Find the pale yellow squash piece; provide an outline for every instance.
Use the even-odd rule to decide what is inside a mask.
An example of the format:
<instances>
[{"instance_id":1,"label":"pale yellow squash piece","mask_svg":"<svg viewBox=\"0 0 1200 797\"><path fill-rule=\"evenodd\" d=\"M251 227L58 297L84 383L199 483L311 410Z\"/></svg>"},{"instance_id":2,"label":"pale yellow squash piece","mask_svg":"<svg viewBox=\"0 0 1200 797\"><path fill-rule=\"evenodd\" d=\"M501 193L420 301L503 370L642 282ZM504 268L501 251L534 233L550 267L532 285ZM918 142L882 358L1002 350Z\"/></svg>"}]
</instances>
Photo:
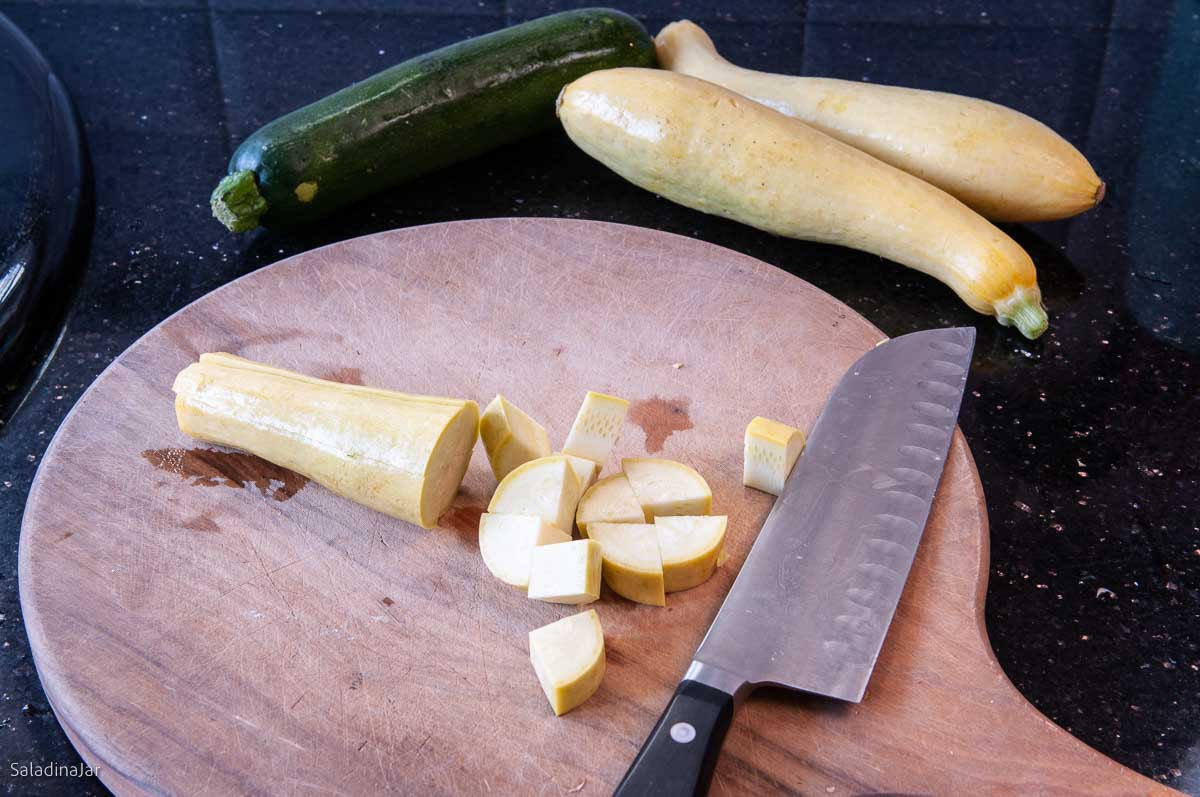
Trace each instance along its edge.
<instances>
[{"instance_id":1,"label":"pale yellow squash piece","mask_svg":"<svg viewBox=\"0 0 1200 797\"><path fill-rule=\"evenodd\" d=\"M629 401L613 396L590 391L586 395L563 447L563 453L589 459L603 467L619 437L629 405Z\"/></svg>"},{"instance_id":2,"label":"pale yellow squash piece","mask_svg":"<svg viewBox=\"0 0 1200 797\"><path fill-rule=\"evenodd\" d=\"M532 599L565 604L581 604L593 602L599 598L602 573L602 553L600 545L591 539L560 542L535 548L532 552L528 597Z\"/></svg>"},{"instance_id":3,"label":"pale yellow squash piece","mask_svg":"<svg viewBox=\"0 0 1200 797\"><path fill-rule=\"evenodd\" d=\"M474 401L413 395L323 380L222 353L206 353L178 374L173 385L178 426L183 433L204 441L245 450L275 464L297 472L340 495L394 517L431 529L450 505L466 471L477 436L479 412Z\"/></svg>"},{"instance_id":4,"label":"pale yellow squash piece","mask_svg":"<svg viewBox=\"0 0 1200 797\"><path fill-rule=\"evenodd\" d=\"M622 461L622 469L644 513L645 521L649 523L659 516L690 515L706 515L711 513L712 494L705 480L692 468L676 461L652 458L627 458Z\"/></svg>"},{"instance_id":5,"label":"pale yellow squash piece","mask_svg":"<svg viewBox=\"0 0 1200 797\"><path fill-rule=\"evenodd\" d=\"M585 492L594 484L601 468L600 464L587 458L566 454L562 454L567 458L573 469L580 484L581 490Z\"/></svg>"},{"instance_id":6,"label":"pale yellow squash piece","mask_svg":"<svg viewBox=\"0 0 1200 797\"><path fill-rule=\"evenodd\" d=\"M551 451L548 434L544 427L501 395L497 395L485 409L480 420L480 435L496 480L501 480L517 467L526 462L550 455Z\"/></svg>"},{"instance_id":7,"label":"pale yellow squash piece","mask_svg":"<svg viewBox=\"0 0 1200 797\"><path fill-rule=\"evenodd\" d=\"M665 607L664 575L656 527L652 524L622 524L602 522L595 522L589 525L589 538L601 544L603 559L603 579L614 592L636 602Z\"/></svg>"},{"instance_id":8,"label":"pale yellow squash piece","mask_svg":"<svg viewBox=\"0 0 1200 797\"><path fill-rule=\"evenodd\" d=\"M596 610L589 610L562 619L529 632L530 659L535 672L552 709L556 715L562 715L583 703L597 691L604 677L606 666L603 631Z\"/></svg>"},{"instance_id":9,"label":"pale yellow squash piece","mask_svg":"<svg viewBox=\"0 0 1200 797\"><path fill-rule=\"evenodd\" d=\"M479 544L481 556L492 575L506 583L522 589L529 588L532 563L532 555L536 547L571 541L571 536L535 515L508 515L485 513L480 516L479 535Z\"/></svg>"},{"instance_id":10,"label":"pale yellow squash piece","mask_svg":"<svg viewBox=\"0 0 1200 797\"><path fill-rule=\"evenodd\" d=\"M512 471L500 482L489 503L488 512L499 514L535 515L570 535L575 512L580 496L579 483L567 459L562 456L549 456L525 463Z\"/></svg>"},{"instance_id":11,"label":"pale yellow squash piece","mask_svg":"<svg viewBox=\"0 0 1200 797\"><path fill-rule=\"evenodd\" d=\"M805 438L801 431L785 424L762 417L755 417L746 428L744 442L744 485L778 496L781 492L788 477L805 444Z\"/></svg>"},{"instance_id":12,"label":"pale yellow squash piece","mask_svg":"<svg viewBox=\"0 0 1200 797\"><path fill-rule=\"evenodd\" d=\"M596 482L584 495L579 504L576 519L581 535L587 536L587 524L592 522L641 523L645 521L645 515L624 473L617 473Z\"/></svg>"},{"instance_id":13,"label":"pale yellow squash piece","mask_svg":"<svg viewBox=\"0 0 1200 797\"><path fill-rule=\"evenodd\" d=\"M706 581L716 568L723 547L727 524L727 516L661 516L654 519L661 556L665 592L672 592L690 589Z\"/></svg>"}]
</instances>

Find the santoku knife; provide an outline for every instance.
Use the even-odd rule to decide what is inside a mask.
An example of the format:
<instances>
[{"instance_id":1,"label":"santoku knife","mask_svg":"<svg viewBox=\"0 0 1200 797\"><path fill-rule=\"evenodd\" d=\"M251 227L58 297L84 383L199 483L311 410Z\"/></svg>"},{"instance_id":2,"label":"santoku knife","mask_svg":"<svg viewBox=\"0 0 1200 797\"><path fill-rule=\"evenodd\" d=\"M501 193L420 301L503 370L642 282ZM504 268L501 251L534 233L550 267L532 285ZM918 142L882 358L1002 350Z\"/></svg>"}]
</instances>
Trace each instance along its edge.
<instances>
[{"instance_id":1,"label":"santoku knife","mask_svg":"<svg viewBox=\"0 0 1200 797\"><path fill-rule=\"evenodd\" d=\"M806 447L764 524L738 576L668 706L614 794L619 797L705 794L735 707L757 686L779 686L852 702L860 702L897 605L925 525L954 432L975 337L971 327L918 332L889 340L860 357L842 378L812 430Z\"/></svg>"}]
</instances>

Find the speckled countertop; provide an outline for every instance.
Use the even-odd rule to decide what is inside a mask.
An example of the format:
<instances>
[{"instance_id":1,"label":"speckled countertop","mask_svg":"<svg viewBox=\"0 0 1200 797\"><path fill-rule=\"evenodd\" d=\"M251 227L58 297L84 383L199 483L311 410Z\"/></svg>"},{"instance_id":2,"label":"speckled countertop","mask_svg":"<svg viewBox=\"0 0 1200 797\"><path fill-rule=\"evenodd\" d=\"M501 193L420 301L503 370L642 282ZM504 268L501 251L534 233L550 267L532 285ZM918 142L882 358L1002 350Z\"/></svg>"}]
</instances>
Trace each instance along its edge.
<instances>
[{"instance_id":1,"label":"speckled countertop","mask_svg":"<svg viewBox=\"0 0 1200 797\"><path fill-rule=\"evenodd\" d=\"M52 62L79 106L95 167L98 214L88 269L63 343L26 404L0 437L0 758L2 762L78 762L47 706L29 655L17 598L16 559L21 509L44 447L73 403L104 366L161 318L230 279L295 252L366 232L443 220L511 215L556 216L625 222L695 236L750 254L802 277L846 302L890 335L933 326L975 324L980 336L961 422L983 477L991 520L992 568L986 619L996 654L1016 685L1048 716L1116 760L1185 791L1200 794L1200 527L1197 521L1200 340L1200 165L1194 156L1200 140L1200 6L1193 0L956 3L804 2L620 4L655 31L672 18L689 17L705 26L728 57L746 66L954 91L1003 102L1048 122L1083 150L1110 186L1102 208L1071 221L1009 229L1034 257L1052 317L1050 332L1032 344L968 311L940 284L877 258L836 248L784 240L686 210L634 188L579 152L558 132L499 150L353 209L304 234L231 236L209 217L206 198L235 144L263 121L418 52L564 7L567 3L477 0L383 4L269 0L38 2L3 0L0 9L26 31ZM103 793L98 781L60 778L14 780L6 763L0 781L17 794Z\"/></svg>"}]
</instances>

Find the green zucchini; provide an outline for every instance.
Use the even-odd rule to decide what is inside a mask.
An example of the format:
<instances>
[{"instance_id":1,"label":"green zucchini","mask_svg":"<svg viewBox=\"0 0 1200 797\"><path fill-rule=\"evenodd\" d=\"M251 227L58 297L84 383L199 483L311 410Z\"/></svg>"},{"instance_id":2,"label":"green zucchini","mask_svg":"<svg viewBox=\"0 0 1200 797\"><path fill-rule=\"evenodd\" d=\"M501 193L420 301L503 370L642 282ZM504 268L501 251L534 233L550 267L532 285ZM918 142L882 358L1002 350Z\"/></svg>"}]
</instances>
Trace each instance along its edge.
<instances>
[{"instance_id":1,"label":"green zucchini","mask_svg":"<svg viewBox=\"0 0 1200 797\"><path fill-rule=\"evenodd\" d=\"M233 232L246 231L258 226L283 227L309 222L374 193L550 127L555 123L554 102L562 87L590 71L621 66L654 66L654 42L636 19L613 9L594 8L558 13L451 45L401 63L265 125L246 139L230 158L229 173L211 194L212 213Z\"/></svg>"}]
</instances>

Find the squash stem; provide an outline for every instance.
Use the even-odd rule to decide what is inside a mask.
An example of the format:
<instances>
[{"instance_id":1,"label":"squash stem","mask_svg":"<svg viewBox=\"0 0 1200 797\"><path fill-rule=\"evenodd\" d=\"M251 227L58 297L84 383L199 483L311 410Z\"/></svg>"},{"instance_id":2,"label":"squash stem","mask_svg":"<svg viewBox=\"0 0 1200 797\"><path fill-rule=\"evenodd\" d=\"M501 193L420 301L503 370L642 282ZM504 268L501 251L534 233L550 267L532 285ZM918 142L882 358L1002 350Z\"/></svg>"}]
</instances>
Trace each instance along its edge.
<instances>
[{"instance_id":1,"label":"squash stem","mask_svg":"<svg viewBox=\"0 0 1200 797\"><path fill-rule=\"evenodd\" d=\"M1048 317L1046 312L1039 302L1028 300L1011 305L1006 319L1013 325L1027 338L1031 340L1038 338L1048 327Z\"/></svg>"},{"instance_id":2,"label":"squash stem","mask_svg":"<svg viewBox=\"0 0 1200 797\"><path fill-rule=\"evenodd\" d=\"M214 216L233 232L243 232L251 230L259 226L259 219L268 210L268 203L259 192L253 170L241 170L228 175L221 180L211 195L210 204Z\"/></svg>"}]
</instances>

